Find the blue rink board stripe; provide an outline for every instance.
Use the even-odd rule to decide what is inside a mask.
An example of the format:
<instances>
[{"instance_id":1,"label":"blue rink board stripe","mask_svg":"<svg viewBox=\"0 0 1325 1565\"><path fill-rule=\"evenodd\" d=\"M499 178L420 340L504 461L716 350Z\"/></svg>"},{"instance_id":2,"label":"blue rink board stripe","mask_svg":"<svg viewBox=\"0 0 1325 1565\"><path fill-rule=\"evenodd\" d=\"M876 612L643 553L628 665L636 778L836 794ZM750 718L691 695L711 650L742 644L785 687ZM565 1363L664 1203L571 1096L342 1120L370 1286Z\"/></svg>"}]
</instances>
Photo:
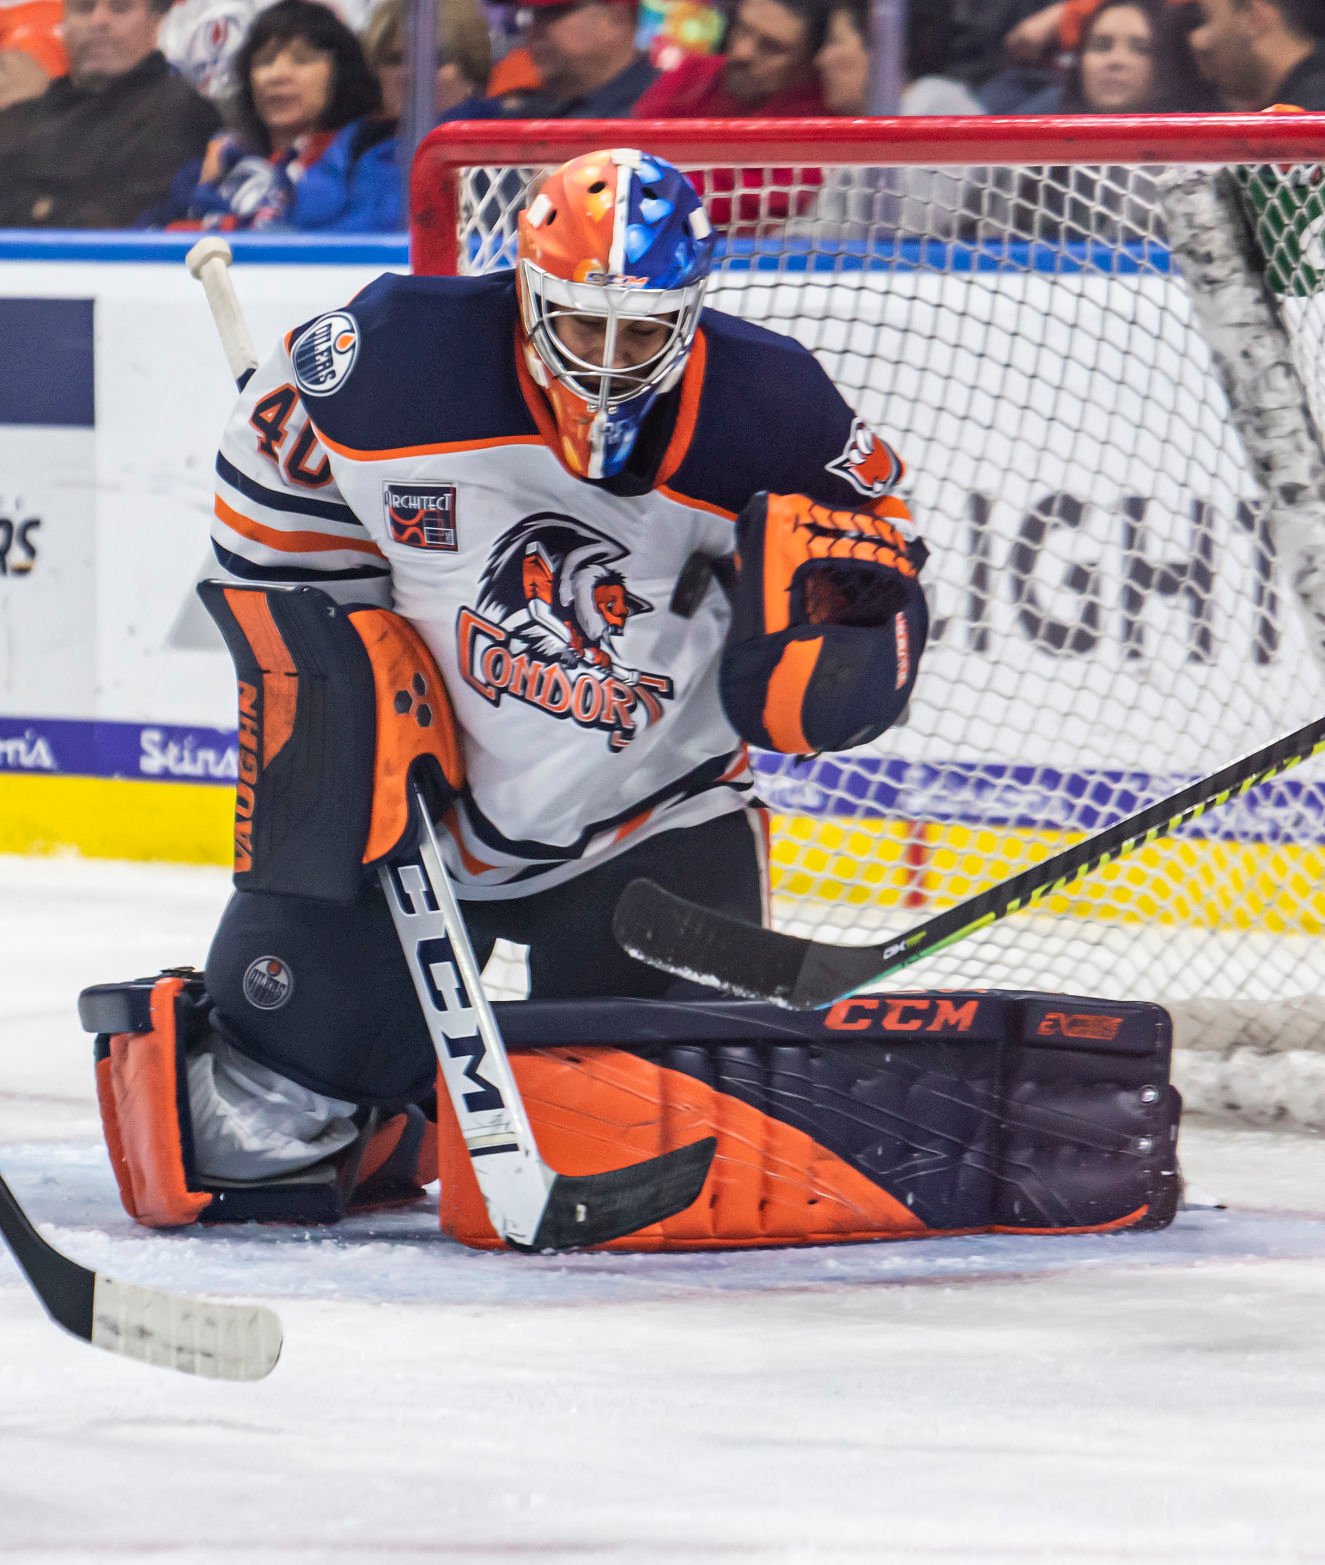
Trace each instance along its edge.
<instances>
[{"instance_id":1,"label":"blue rink board stripe","mask_svg":"<svg viewBox=\"0 0 1325 1565\"><path fill-rule=\"evenodd\" d=\"M101 231L46 233L0 229L0 261L105 262L180 264L202 234ZM308 237L294 234L225 235L238 263L263 264L408 266L408 240L402 233L367 235Z\"/></svg>"},{"instance_id":2,"label":"blue rink board stripe","mask_svg":"<svg viewBox=\"0 0 1325 1565\"><path fill-rule=\"evenodd\" d=\"M732 272L776 270L787 274L904 271L924 270L957 274L1039 274L1116 276L1169 274L1173 265L1168 247L1151 241L1117 244L1096 241L994 240L975 242L887 236L867 241L817 239L812 249L805 240L724 240L719 243L720 265ZM0 261L109 262L179 265L200 234L120 232L42 233L0 229ZM227 234L238 264L357 265L406 268L410 262L407 236L389 233L372 235ZM499 258L513 265L513 249Z\"/></svg>"},{"instance_id":3,"label":"blue rink board stripe","mask_svg":"<svg viewBox=\"0 0 1325 1565\"><path fill-rule=\"evenodd\" d=\"M755 758L758 795L777 812L849 820L904 819L1032 831L1099 831L1195 779L1189 774L1154 777L1138 771L1074 772L1022 765L918 762L871 757L856 758L848 768L821 756L812 773L788 761L762 755ZM234 730L155 723L0 717L0 774L50 774L232 786L238 773ZM1280 777L1184 828L1184 836L1269 844L1325 845L1325 782L1304 783Z\"/></svg>"}]
</instances>

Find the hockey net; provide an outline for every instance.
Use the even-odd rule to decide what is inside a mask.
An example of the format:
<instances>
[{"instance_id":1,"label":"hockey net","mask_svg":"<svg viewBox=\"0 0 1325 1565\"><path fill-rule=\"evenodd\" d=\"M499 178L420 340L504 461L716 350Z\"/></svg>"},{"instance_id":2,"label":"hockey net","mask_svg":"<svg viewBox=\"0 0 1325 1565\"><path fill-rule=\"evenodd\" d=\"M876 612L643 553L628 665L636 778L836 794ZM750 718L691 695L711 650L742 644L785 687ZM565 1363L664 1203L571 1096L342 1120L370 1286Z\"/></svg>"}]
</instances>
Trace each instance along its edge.
<instances>
[{"instance_id":1,"label":"hockey net","mask_svg":"<svg viewBox=\"0 0 1325 1565\"><path fill-rule=\"evenodd\" d=\"M925 576L934 629L906 718L869 748L804 760L758 755L761 795L774 811L775 918L781 928L847 943L907 927L1325 712L1325 493L1317 430L1325 410L1325 215L1315 163L1325 139L1321 117L1054 120L663 122L451 126L425 141L413 172L413 258L418 271L485 270L513 263L515 219L538 172L580 152L630 141L686 168L705 196L722 244L707 302L796 337L815 353L861 417L899 448L909 467L905 493L932 552ZM1189 1103L1325 1126L1325 768L1318 760L1067 888L1042 911L1013 916L908 970L901 986L1027 987L1161 1000L1175 1016ZM1300 423L1287 474L1265 471L1281 431L1246 428L1262 387L1229 388L1227 366L1250 335L1274 360L1263 374L1296 399ZM1220 267L1249 265L1252 304L1271 308L1271 331L1230 305ZM1203 203L1229 253L1221 261L1191 213Z\"/></svg>"}]
</instances>

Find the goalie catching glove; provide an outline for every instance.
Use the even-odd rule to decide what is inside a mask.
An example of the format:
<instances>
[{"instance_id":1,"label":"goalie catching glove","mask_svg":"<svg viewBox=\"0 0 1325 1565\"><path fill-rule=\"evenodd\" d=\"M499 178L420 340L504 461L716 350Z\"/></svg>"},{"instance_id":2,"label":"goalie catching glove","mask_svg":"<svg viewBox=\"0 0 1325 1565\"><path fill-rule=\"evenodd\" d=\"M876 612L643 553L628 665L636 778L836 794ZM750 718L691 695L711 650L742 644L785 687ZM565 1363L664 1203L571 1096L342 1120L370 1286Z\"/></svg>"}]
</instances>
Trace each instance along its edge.
<instances>
[{"instance_id":1,"label":"goalie catching glove","mask_svg":"<svg viewBox=\"0 0 1325 1565\"><path fill-rule=\"evenodd\" d=\"M902 501L889 497L878 511L837 509L798 495L760 494L748 504L736 523L737 549L731 623L721 661L720 694L727 717L744 739L762 748L793 754L846 749L873 739L896 721L909 699L928 629L928 612L918 576L928 551L898 527L910 517Z\"/></svg>"}]
</instances>

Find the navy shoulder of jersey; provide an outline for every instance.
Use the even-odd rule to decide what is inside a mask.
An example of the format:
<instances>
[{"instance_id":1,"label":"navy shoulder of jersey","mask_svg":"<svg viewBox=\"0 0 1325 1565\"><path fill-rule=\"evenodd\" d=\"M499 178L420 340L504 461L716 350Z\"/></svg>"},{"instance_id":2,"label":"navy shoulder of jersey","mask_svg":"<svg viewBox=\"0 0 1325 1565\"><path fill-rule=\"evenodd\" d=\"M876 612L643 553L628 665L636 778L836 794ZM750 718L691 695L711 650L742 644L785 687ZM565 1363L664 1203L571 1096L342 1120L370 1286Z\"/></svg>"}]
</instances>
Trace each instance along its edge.
<instances>
[{"instance_id":1,"label":"navy shoulder of jersey","mask_svg":"<svg viewBox=\"0 0 1325 1565\"><path fill-rule=\"evenodd\" d=\"M363 453L538 433L520 390L515 363L516 301L513 271L470 277L411 277L386 274L365 288L349 305L316 318L291 334L290 345L297 387L317 429L337 445Z\"/></svg>"},{"instance_id":2,"label":"navy shoulder of jersey","mask_svg":"<svg viewBox=\"0 0 1325 1565\"><path fill-rule=\"evenodd\" d=\"M831 504L860 505L860 493L826 465L842 456L851 436L855 415L813 354L792 338L719 311L706 308L701 321L707 347L707 362L693 437L684 458L667 483L671 489L738 514L755 492L804 493Z\"/></svg>"}]
</instances>

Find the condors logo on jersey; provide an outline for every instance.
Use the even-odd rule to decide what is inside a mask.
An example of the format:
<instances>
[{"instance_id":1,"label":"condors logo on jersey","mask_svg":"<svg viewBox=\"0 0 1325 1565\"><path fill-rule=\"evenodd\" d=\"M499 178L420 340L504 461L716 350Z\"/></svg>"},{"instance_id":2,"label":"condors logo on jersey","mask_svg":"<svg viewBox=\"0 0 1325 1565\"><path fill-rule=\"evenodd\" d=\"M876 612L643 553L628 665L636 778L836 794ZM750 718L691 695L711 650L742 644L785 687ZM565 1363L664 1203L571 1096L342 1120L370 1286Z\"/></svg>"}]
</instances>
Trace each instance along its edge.
<instances>
[{"instance_id":1,"label":"condors logo on jersey","mask_svg":"<svg viewBox=\"0 0 1325 1565\"><path fill-rule=\"evenodd\" d=\"M896 453L860 419L854 419L843 454L827 463L825 469L845 479L862 495L873 499L888 495L903 475L904 468Z\"/></svg>"},{"instance_id":2,"label":"condors logo on jersey","mask_svg":"<svg viewBox=\"0 0 1325 1565\"><path fill-rule=\"evenodd\" d=\"M674 689L669 677L637 671L620 660L616 646L632 617L653 611L651 603L630 592L618 565L628 553L613 541L571 517L543 511L522 519L496 542L481 576L477 609L462 608L457 618L458 664L467 683L494 706L507 697L535 707L555 718L606 732L610 749L621 750L645 724L658 722Z\"/></svg>"}]
</instances>

